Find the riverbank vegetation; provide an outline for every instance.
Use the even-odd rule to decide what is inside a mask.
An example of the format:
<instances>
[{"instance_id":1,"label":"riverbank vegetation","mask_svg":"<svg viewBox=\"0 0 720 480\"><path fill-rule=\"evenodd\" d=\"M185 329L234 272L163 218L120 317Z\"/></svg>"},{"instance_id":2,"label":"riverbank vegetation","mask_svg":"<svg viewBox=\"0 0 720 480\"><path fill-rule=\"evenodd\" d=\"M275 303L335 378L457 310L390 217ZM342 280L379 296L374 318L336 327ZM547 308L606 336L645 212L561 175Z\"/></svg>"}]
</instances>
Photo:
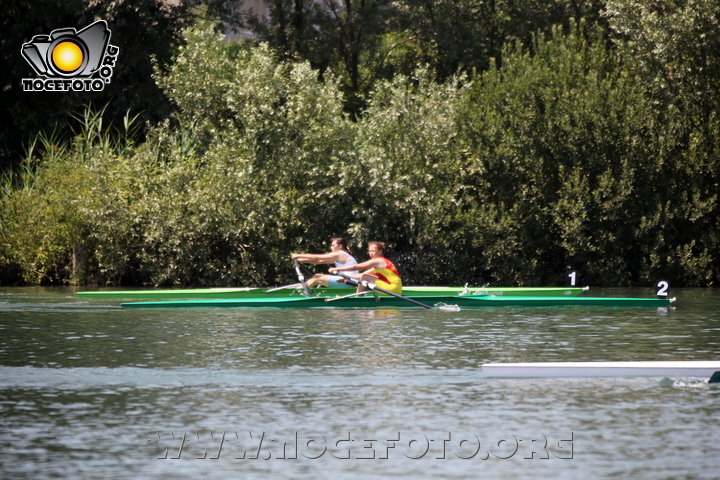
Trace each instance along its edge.
<instances>
[{"instance_id":1,"label":"riverbank vegetation","mask_svg":"<svg viewBox=\"0 0 720 480\"><path fill-rule=\"evenodd\" d=\"M373 238L385 241L408 284L459 284L548 285L562 283L565 269L578 269L592 285L648 285L661 276L679 286L716 286L720 280L720 110L720 73L719 6L702 0L656 4L626 0L604 2L603 12L508 39L483 61L466 68L450 59L418 50L421 41L383 37L393 48L372 71L360 68L354 81L340 59L319 68L318 50L308 47L307 58L278 49L277 39L258 44L228 42L202 21L184 32L184 40L167 66L155 65L154 81L174 107L174 114L138 134L139 120L131 114L109 127L100 111L87 108L68 121L73 135L46 132L35 139L19 168L5 174L0 185L0 268L9 280L16 273L26 282L127 285L265 285L291 282L290 252L325 250L329 237L343 234L360 253Z\"/></svg>"}]
</instances>

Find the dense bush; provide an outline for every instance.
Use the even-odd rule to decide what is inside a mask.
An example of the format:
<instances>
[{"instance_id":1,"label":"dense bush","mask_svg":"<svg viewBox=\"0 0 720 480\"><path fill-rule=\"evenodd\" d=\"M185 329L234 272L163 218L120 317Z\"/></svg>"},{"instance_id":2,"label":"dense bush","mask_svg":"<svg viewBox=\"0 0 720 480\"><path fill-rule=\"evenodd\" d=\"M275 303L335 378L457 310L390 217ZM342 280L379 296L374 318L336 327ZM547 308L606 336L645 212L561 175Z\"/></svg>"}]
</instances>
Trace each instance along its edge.
<instances>
[{"instance_id":1,"label":"dense bush","mask_svg":"<svg viewBox=\"0 0 720 480\"><path fill-rule=\"evenodd\" d=\"M636 78L624 72L618 56L605 47L600 33L574 29L566 35L555 29L551 39L536 38L533 56L516 47L505 52L503 68L488 71L474 82L463 117L464 138L470 152L463 181L468 187L464 200L465 210L476 212L464 222L475 247L487 269L497 272L505 282L529 281L542 284L567 267L578 269L597 281L627 284L638 271L638 266L627 264L637 259L638 238L637 223L655 210L654 200L638 189L647 186L652 190L659 177L651 151L652 111Z\"/></svg>"},{"instance_id":2,"label":"dense bush","mask_svg":"<svg viewBox=\"0 0 720 480\"><path fill-rule=\"evenodd\" d=\"M720 223L717 204L720 121L712 105L692 110L707 120L700 123L679 101L662 103L644 68L638 68L631 42L608 47L605 32L580 24L547 36L537 35L530 50L518 44L504 48L502 64L471 77L459 76L437 83L428 69L376 83L359 118L351 120L344 111L341 82L326 74L322 80L308 63L281 60L267 47L225 43L207 27L187 30L185 43L167 71L156 70L156 81L177 108L173 118L151 129L143 144L129 141L131 123L121 132L102 129L101 115L86 111L74 142L64 145L42 136L24 164L24 173L6 177L3 183L0 259L5 269L18 264L26 281L171 285L271 284L291 281L290 252L325 249L330 235L346 235L361 253L369 239L385 240L408 283L452 283L555 284L567 267L580 270L591 284L647 284L661 275L680 285L716 285L720 279Z\"/></svg>"}]
</instances>

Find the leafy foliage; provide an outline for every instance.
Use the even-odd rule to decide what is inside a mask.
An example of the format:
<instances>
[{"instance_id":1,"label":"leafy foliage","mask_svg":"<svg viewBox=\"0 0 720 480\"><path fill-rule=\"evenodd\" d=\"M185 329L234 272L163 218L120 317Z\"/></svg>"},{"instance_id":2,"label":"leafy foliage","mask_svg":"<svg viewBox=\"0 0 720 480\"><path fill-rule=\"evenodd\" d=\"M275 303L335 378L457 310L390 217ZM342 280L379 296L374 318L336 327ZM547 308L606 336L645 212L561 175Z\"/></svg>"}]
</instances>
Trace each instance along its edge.
<instances>
[{"instance_id":1,"label":"leafy foliage","mask_svg":"<svg viewBox=\"0 0 720 480\"><path fill-rule=\"evenodd\" d=\"M328 237L345 234L357 252L370 240L386 241L407 283L451 283L556 284L567 267L580 270L591 284L647 284L661 275L679 285L716 285L720 279L720 221L718 217L720 122L714 100L696 96L697 81L678 82L670 94L657 87L658 76L649 77L635 42L618 40L609 48L607 31L580 21L534 35L529 46L520 40L503 48L500 61L484 72L439 78L431 66L375 82L358 117L346 114L345 79L326 70L322 76L309 62L289 60L265 44L253 45L223 42L210 25L186 30L183 44L169 67L155 66L155 81L176 107L175 115L150 129L143 142L135 141L130 117L120 130L106 127L101 113L88 109L78 118L80 127L70 143L49 135L39 136L19 172L4 177L0 199L0 262L5 270L17 264L27 282L149 283L155 285L268 284L292 281L289 252L325 249Z\"/></svg>"}]
</instances>

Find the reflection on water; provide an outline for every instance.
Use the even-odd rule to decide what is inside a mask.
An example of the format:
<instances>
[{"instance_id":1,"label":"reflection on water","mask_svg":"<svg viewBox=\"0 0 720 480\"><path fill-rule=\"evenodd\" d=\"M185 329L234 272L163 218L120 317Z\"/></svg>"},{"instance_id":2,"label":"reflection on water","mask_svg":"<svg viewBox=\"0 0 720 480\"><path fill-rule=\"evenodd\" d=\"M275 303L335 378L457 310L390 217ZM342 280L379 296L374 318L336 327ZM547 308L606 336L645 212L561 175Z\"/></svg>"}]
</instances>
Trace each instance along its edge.
<instances>
[{"instance_id":1,"label":"reflection on water","mask_svg":"<svg viewBox=\"0 0 720 480\"><path fill-rule=\"evenodd\" d=\"M2 478L219 478L374 478L500 477L577 478L579 472L594 472L598 477L639 478L715 478L720 450L717 440L720 389L700 379L488 379L481 375L479 365L484 362L523 361L660 360L720 359L720 294L708 290L675 292L679 299L676 310L580 308L556 309L501 308L453 312L395 309L371 310L123 310L111 301L76 300L69 290L53 289L0 289L0 407L4 415L0 437Z\"/></svg>"}]
</instances>

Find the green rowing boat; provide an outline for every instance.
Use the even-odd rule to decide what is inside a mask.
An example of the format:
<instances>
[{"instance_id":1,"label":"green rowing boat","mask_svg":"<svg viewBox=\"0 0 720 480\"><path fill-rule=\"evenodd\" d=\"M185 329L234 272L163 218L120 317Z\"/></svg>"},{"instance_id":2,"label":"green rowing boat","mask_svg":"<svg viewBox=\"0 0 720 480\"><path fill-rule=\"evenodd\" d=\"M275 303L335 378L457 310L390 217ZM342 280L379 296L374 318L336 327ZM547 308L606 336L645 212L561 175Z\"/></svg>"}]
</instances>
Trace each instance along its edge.
<instances>
[{"instance_id":1,"label":"green rowing boat","mask_svg":"<svg viewBox=\"0 0 720 480\"><path fill-rule=\"evenodd\" d=\"M216 288L194 289L180 289L114 290L84 291L75 293L80 298L137 298L160 299L202 298L217 299L226 298L231 299L254 298L274 298L297 297L303 296L303 289L294 287L281 289L255 288ZM507 296L577 296L589 288L563 287L473 287L412 286L403 288L403 293L410 296L425 296L484 295ZM339 296L353 292L353 288L317 288L311 290L313 296Z\"/></svg>"},{"instance_id":2,"label":"green rowing boat","mask_svg":"<svg viewBox=\"0 0 720 480\"><path fill-rule=\"evenodd\" d=\"M390 296L374 296L369 294L361 297L301 297L222 299L205 299L122 303L122 307L127 308L218 307L243 308L358 308L363 309L389 307L418 307L404 299ZM442 306L455 305L468 308L491 307L553 307L576 306L634 307L667 307L676 299L646 298L585 297L562 296L558 297L470 295L458 296L446 295L434 296L411 296L410 298L430 306Z\"/></svg>"}]
</instances>

